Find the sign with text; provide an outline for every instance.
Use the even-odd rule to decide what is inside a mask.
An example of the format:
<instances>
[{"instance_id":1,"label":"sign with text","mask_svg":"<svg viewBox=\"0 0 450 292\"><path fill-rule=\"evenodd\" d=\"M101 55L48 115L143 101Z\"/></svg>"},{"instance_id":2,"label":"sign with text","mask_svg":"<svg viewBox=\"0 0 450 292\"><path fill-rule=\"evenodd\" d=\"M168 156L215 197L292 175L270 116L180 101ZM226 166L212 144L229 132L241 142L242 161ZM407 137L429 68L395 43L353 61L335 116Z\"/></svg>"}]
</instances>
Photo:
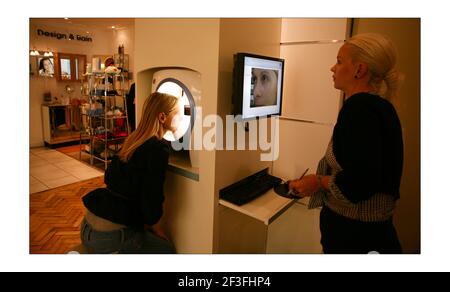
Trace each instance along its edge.
<instances>
[{"instance_id":1,"label":"sign with text","mask_svg":"<svg viewBox=\"0 0 450 292\"><path fill-rule=\"evenodd\" d=\"M74 33L62 33L54 31L53 32L49 32L41 29L37 29L37 36L41 37L41 36L54 38L58 40L73 40L85 42L93 42L93 41L92 37L88 36L84 36Z\"/></svg>"}]
</instances>

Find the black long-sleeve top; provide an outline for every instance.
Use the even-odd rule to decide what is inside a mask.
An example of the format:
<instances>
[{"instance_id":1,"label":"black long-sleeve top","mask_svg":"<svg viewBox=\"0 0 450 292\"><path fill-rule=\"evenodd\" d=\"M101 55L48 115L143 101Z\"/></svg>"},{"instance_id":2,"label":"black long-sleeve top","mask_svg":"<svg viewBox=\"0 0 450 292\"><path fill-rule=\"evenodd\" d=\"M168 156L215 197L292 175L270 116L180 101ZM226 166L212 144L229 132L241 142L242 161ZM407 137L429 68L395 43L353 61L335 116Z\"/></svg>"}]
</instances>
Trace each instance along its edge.
<instances>
[{"instance_id":1,"label":"black long-sleeve top","mask_svg":"<svg viewBox=\"0 0 450 292\"><path fill-rule=\"evenodd\" d=\"M395 199L399 199L399 191L403 162L403 146L401 125L395 109L390 102L378 96L367 93L357 93L346 100L339 114L333 133L333 153L342 170L336 174L335 183L339 190L350 202L355 203L371 198L375 193L382 193L392 195Z\"/></svg>"},{"instance_id":2,"label":"black long-sleeve top","mask_svg":"<svg viewBox=\"0 0 450 292\"><path fill-rule=\"evenodd\" d=\"M108 189L98 189L87 194L83 199L84 204L87 209L98 216L116 223L131 226L142 226L144 223L152 225L159 221L162 215L162 209L164 198L163 187L166 169L168 162L169 150L169 146L163 142L153 137L137 148L130 159L127 163L120 161L118 157L114 156L106 171L104 180Z\"/></svg>"}]
</instances>

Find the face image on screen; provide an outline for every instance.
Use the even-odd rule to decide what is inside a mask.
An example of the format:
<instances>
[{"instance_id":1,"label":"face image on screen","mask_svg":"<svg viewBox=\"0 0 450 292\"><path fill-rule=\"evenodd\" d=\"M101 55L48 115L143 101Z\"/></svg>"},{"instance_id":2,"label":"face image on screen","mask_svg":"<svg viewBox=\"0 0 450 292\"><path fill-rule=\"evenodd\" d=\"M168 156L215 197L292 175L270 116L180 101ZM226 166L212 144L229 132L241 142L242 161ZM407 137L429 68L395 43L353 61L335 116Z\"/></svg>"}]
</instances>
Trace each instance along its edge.
<instances>
[{"instance_id":1,"label":"face image on screen","mask_svg":"<svg viewBox=\"0 0 450 292\"><path fill-rule=\"evenodd\" d=\"M244 119L251 119L257 117L262 117L272 115L281 115L282 85L284 60L268 57L246 54L241 53L236 60L235 68L237 68L235 78L241 82L236 82L235 94L236 100L233 102L242 108L235 113L239 115Z\"/></svg>"},{"instance_id":2,"label":"face image on screen","mask_svg":"<svg viewBox=\"0 0 450 292\"><path fill-rule=\"evenodd\" d=\"M251 86L250 99L250 107L256 107L274 105L277 103L278 81L278 70L274 70L262 68L258 68L254 67L256 68L252 68Z\"/></svg>"}]
</instances>

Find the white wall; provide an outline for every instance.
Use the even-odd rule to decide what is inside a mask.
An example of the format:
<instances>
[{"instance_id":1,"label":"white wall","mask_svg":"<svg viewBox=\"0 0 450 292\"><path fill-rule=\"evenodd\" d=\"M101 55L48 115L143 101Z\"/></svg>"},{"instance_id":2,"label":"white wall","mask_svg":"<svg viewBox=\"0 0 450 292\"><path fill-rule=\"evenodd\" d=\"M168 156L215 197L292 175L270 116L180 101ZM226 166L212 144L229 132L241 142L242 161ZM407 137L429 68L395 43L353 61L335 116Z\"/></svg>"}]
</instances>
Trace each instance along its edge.
<instances>
[{"instance_id":1,"label":"white wall","mask_svg":"<svg viewBox=\"0 0 450 292\"><path fill-rule=\"evenodd\" d=\"M338 49L343 43L334 43L330 41L344 41L347 31L347 19L297 19L291 18L282 20L282 27L280 57L285 59L286 66L283 99L283 109L282 116L288 118L280 120L280 158L274 162L274 174L286 178L294 178L299 176L305 168L309 167L311 173L315 172L318 160L323 156L331 136L332 130L338 114L341 102L341 92L333 88L331 68L335 61Z\"/></svg>"},{"instance_id":2,"label":"white wall","mask_svg":"<svg viewBox=\"0 0 450 292\"><path fill-rule=\"evenodd\" d=\"M220 24L219 80L217 113L225 120L225 116L232 113L232 87L233 55L239 52L244 52L275 57L279 57L281 26L281 19L221 19ZM218 199L218 194L220 189L256 172L272 165L267 161L261 161L260 155L263 151L257 150L240 150L228 151L225 150L221 151L216 151L215 180L215 195ZM215 237L215 251L225 253L234 250L224 238L231 235L226 231L230 230L230 225L220 230L221 234ZM226 215L234 212L224 211L221 217L222 221L227 220L226 224L232 224L230 220L226 219ZM233 221L238 227L240 222L244 227L244 219ZM250 221L255 221L248 218L245 222ZM242 127L242 124L238 124L237 127ZM216 223L217 228L219 229L218 221ZM247 134L246 141L250 139ZM247 149L249 144L247 141Z\"/></svg>"},{"instance_id":3,"label":"white wall","mask_svg":"<svg viewBox=\"0 0 450 292\"><path fill-rule=\"evenodd\" d=\"M239 52L244 52L275 57L279 57L279 47L281 27L281 19L221 19L220 48L219 77L220 81L218 89L218 100L217 113L225 120L225 116L232 114L232 87L233 55ZM245 150L237 150L233 151L217 151L216 176L216 188L218 190L249 175L266 167L270 167L272 163L259 160L261 151ZM238 124L238 128L244 125ZM247 142L250 137L246 137ZM237 131L235 128L235 136Z\"/></svg>"},{"instance_id":4,"label":"white wall","mask_svg":"<svg viewBox=\"0 0 450 292\"><path fill-rule=\"evenodd\" d=\"M309 167L311 172L315 171L317 161L321 158L330 139L341 102L340 94L332 86L330 67L334 64L337 51L342 43L332 44L329 40L344 40L351 24L345 19L282 19L282 36L281 57L286 59L285 85L284 90L283 115L295 120L280 120L280 156L273 166L275 175L287 178L298 177L304 169ZM386 19L368 18L370 19L354 19L353 33L375 32L385 34L393 40L398 50L398 69L405 74L405 81L400 90L399 98L393 102L396 107L402 124L404 143L404 168L400 190L401 194L394 220L405 253L420 253L420 100L420 19ZM293 221L304 222L305 210L297 206L296 210L290 210L288 215ZM289 249L289 252L305 252L301 247ZM280 243L272 242L273 250L280 250ZM318 220L313 220L318 232ZM294 119L306 120L313 123L302 122ZM291 232L296 228L291 226Z\"/></svg>"},{"instance_id":5,"label":"white wall","mask_svg":"<svg viewBox=\"0 0 450 292\"><path fill-rule=\"evenodd\" d=\"M327 43L317 44L305 43L307 44L286 45L282 45L280 51L281 57L286 59L285 64L285 75L283 95L283 107L282 116L290 118L329 124L333 124L336 120L340 105L340 92L333 87L332 74L329 69L335 62L337 52L342 43Z\"/></svg>"},{"instance_id":6,"label":"white wall","mask_svg":"<svg viewBox=\"0 0 450 292\"><path fill-rule=\"evenodd\" d=\"M159 68L172 67L188 68L201 74L202 91L201 104L204 117L209 114L218 114L223 116L231 113L231 103L233 54L240 51L279 57L281 25L281 19L137 19L135 23L135 51L137 78L137 116L139 120L143 102L150 92L153 72ZM259 151L205 151L200 151L199 183L169 172L167 178L164 224L179 253L210 253L219 251L219 218L218 190L223 187L266 166L271 166L268 162L260 163ZM209 129L203 128L203 134Z\"/></svg>"},{"instance_id":7,"label":"white wall","mask_svg":"<svg viewBox=\"0 0 450 292\"><path fill-rule=\"evenodd\" d=\"M334 18L282 18L282 31L281 36L282 43L293 42L310 42L336 40L342 40L348 28L347 18L342 18L338 19Z\"/></svg>"},{"instance_id":8,"label":"white wall","mask_svg":"<svg viewBox=\"0 0 450 292\"><path fill-rule=\"evenodd\" d=\"M310 173L315 173L318 161L324 156L327 147L332 135L333 128L331 125L327 125L304 122L293 120L280 120L280 127L279 141L280 145L280 154L278 160L274 161L273 165L274 175L288 179L298 178L308 167Z\"/></svg>"},{"instance_id":9,"label":"white wall","mask_svg":"<svg viewBox=\"0 0 450 292\"><path fill-rule=\"evenodd\" d=\"M320 231L319 229L320 209L308 210L306 205L300 204L295 204L269 225L267 240L267 253L276 254L318 254L322 252L322 248L320 244Z\"/></svg>"},{"instance_id":10,"label":"white wall","mask_svg":"<svg viewBox=\"0 0 450 292\"><path fill-rule=\"evenodd\" d=\"M341 103L341 93L333 88L331 67L335 62L337 52L342 43L334 43L333 40L344 41L347 31L347 19L283 19L282 25L280 57L285 59L286 68L283 95L283 112L280 121L279 158L273 164L273 174L286 179L291 179L299 177L305 169L309 167L309 173L315 173L318 161L322 158L328 145ZM322 250L320 245L319 214L318 210L307 210L305 206L296 206L274 222L269 235L269 249L273 252L283 252L283 245L286 253L318 253ZM292 240L290 244L278 242L276 234L292 234Z\"/></svg>"},{"instance_id":11,"label":"white wall","mask_svg":"<svg viewBox=\"0 0 450 292\"><path fill-rule=\"evenodd\" d=\"M202 97L201 104L204 116L216 113L217 105L219 34L220 19L135 19L135 66L137 74L136 87L137 122L140 117L143 103L151 91L153 73L157 68L178 67L188 68L201 74L201 87ZM175 245L179 253L213 253L214 221L217 206L214 194L215 164L215 151L200 151L199 182L168 172L165 190L166 198L165 210L163 218L165 228Z\"/></svg>"}]
</instances>

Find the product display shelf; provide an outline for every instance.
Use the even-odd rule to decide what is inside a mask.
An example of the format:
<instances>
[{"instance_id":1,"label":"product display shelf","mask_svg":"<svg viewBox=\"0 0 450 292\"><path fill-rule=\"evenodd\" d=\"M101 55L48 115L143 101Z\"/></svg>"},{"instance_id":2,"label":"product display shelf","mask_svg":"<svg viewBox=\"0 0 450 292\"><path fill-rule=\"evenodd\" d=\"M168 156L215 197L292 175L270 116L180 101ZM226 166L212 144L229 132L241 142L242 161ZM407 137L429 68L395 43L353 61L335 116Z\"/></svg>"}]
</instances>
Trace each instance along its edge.
<instances>
[{"instance_id":1,"label":"product display shelf","mask_svg":"<svg viewBox=\"0 0 450 292\"><path fill-rule=\"evenodd\" d=\"M80 110L83 127L80 130L80 137L88 137L90 144L82 144L80 139L80 152L79 156L81 161L81 153L84 152L90 155L89 163L94 164L95 160L103 162L105 170L113 155L119 151L122 144L126 137L130 134L130 130L126 105L126 99L127 89L125 86L125 77L119 73L104 73L97 72L85 74L84 95L88 103L82 105Z\"/></svg>"}]
</instances>

